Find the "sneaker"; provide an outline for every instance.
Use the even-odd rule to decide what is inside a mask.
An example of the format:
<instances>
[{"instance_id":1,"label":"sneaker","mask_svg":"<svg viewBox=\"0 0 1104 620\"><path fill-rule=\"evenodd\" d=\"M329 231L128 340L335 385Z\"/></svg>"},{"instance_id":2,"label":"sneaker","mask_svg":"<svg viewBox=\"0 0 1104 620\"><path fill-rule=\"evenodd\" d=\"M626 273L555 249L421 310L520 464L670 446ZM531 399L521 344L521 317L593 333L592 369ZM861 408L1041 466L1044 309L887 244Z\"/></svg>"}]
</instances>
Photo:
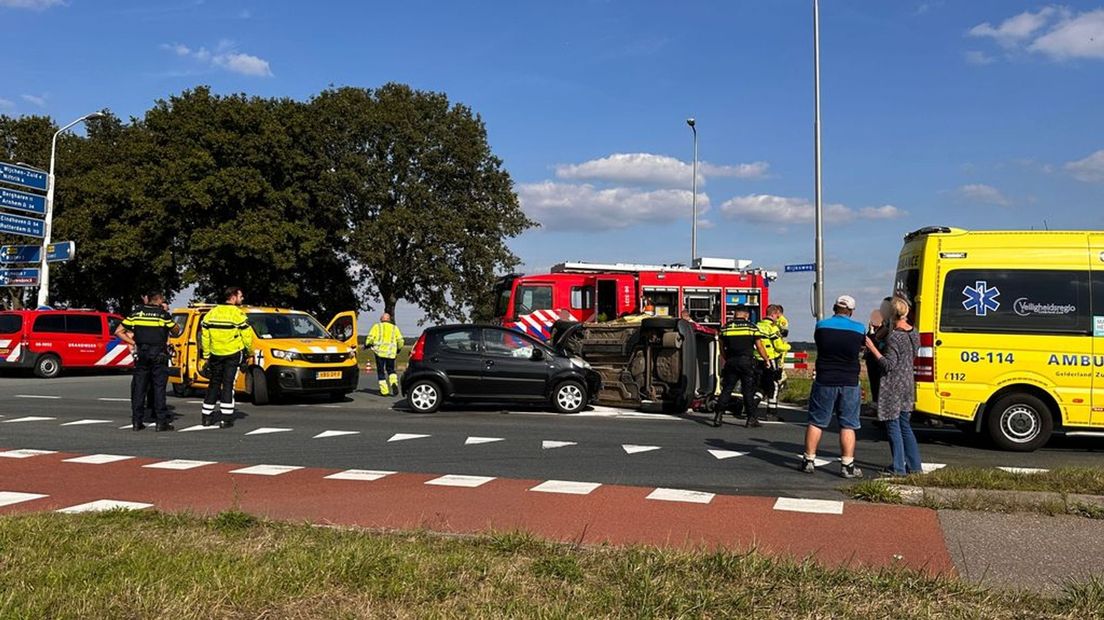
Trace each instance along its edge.
<instances>
[{"instance_id":1,"label":"sneaker","mask_svg":"<svg viewBox=\"0 0 1104 620\"><path fill-rule=\"evenodd\" d=\"M848 465L841 465L841 469L840 473L842 477L850 479L853 478L859 478L863 477L862 469L858 468L853 462Z\"/></svg>"},{"instance_id":2,"label":"sneaker","mask_svg":"<svg viewBox=\"0 0 1104 620\"><path fill-rule=\"evenodd\" d=\"M163 423L158 423L156 427L157 432L173 431L176 429L171 423L165 422Z\"/></svg>"},{"instance_id":3,"label":"sneaker","mask_svg":"<svg viewBox=\"0 0 1104 620\"><path fill-rule=\"evenodd\" d=\"M815 461L808 459L803 456L802 459L802 463L800 468L802 472L807 473L815 473Z\"/></svg>"},{"instance_id":4,"label":"sneaker","mask_svg":"<svg viewBox=\"0 0 1104 620\"><path fill-rule=\"evenodd\" d=\"M140 431L146 428L145 424L140 421L132 421L132 427L133 431Z\"/></svg>"},{"instance_id":5,"label":"sneaker","mask_svg":"<svg viewBox=\"0 0 1104 620\"><path fill-rule=\"evenodd\" d=\"M746 419L745 426L747 428L757 428L762 426L761 422L755 417L749 417Z\"/></svg>"}]
</instances>

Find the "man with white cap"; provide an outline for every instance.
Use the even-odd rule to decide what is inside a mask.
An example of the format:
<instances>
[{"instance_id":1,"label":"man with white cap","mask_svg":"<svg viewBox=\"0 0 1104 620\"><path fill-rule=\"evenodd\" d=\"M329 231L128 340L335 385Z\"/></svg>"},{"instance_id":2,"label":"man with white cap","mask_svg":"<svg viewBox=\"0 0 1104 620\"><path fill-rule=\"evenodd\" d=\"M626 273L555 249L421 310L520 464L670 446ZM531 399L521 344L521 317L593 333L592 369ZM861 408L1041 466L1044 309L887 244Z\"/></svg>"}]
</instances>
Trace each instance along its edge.
<instances>
[{"instance_id":1,"label":"man with white cap","mask_svg":"<svg viewBox=\"0 0 1104 620\"><path fill-rule=\"evenodd\" d=\"M800 470L809 473L815 473L816 451L824 429L828 427L833 416L837 417L840 429L841 475L845 478L862 477L862 471L854 465L855 433L860 427L861 388L859 384L860 356L865 346L865 326L851 318L856 306L854 298L845 294L837 298L833 308L834 316L820 321L816 325L814 336L817 348L816 372L809 399L809 420L805 437L805 447Z\"/></svg>"}]
</instances>

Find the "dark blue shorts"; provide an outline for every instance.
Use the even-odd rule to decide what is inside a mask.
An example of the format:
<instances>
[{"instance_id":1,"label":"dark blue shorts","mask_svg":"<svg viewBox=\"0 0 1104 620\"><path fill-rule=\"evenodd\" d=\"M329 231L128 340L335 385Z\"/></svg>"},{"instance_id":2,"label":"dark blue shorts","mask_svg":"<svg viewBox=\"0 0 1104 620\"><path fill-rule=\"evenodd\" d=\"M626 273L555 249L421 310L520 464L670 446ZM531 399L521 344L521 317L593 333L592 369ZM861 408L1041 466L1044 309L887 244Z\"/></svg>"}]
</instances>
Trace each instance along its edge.
<instances>
[{"instance_id":1,"label":"dark blue shorts","mask_svg":"<svg viewBox=\"0 0 1104 620\"><path fill-rule=\"evenodd\" d=\"M808 415L810 425L823 429L829 426L833 415L838 416L840 429L858 430L861 426L860 421L861 391L860 386L824 386L814 381L810 394Z\"/></svg>"}]
</instances>

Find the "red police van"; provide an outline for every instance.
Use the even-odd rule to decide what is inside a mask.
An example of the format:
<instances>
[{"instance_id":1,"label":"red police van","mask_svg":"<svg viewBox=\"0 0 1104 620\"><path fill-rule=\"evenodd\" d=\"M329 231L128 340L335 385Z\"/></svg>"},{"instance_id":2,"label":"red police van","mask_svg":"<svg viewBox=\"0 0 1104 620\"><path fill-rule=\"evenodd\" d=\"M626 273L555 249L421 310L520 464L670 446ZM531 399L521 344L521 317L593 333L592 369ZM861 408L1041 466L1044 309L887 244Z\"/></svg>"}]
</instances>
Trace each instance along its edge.
<instances>
[{"instance_id":1,"label":"red police van","mask_svg":"<svg viewBox=\"0 0 1104 620\"><path fill-rule=\"evenodd\" d=\"M64 368L131 368L134 360L127 345L114 335L115 330L124 318L116 314L87 310L17 310L0 312L0 370L17 369L32 369L35 375L45 378L57 377Z\"/></svg>"}]
</instances>

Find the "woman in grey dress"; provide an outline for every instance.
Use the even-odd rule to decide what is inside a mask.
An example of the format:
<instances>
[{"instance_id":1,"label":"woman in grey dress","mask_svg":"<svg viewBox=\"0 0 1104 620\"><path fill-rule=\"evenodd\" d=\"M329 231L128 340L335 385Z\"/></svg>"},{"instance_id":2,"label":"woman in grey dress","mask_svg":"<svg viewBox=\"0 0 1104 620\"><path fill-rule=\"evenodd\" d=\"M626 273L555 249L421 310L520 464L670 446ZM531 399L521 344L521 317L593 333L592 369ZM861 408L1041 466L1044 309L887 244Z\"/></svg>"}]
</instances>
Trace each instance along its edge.
<instances>
[{"instance_id":1,"label":"woman in grey dress","mask_svg":"<svg viewBox=\"0 0 1104 620\"><path fill-rule=\"evenodd\" d=\"M882 351L867 337L866 347L883 371L877 404L879 421L884 421L890 444L892 459L892 472L896 475L921 472L922 468L918 445L910 424L910 417L915 405L914 361L919 345L918 335L908 322L908 303L895 296L888 305L893 315L885 317L885 324L892 327L887 336Z\"/></svg>"}]
</instances>

